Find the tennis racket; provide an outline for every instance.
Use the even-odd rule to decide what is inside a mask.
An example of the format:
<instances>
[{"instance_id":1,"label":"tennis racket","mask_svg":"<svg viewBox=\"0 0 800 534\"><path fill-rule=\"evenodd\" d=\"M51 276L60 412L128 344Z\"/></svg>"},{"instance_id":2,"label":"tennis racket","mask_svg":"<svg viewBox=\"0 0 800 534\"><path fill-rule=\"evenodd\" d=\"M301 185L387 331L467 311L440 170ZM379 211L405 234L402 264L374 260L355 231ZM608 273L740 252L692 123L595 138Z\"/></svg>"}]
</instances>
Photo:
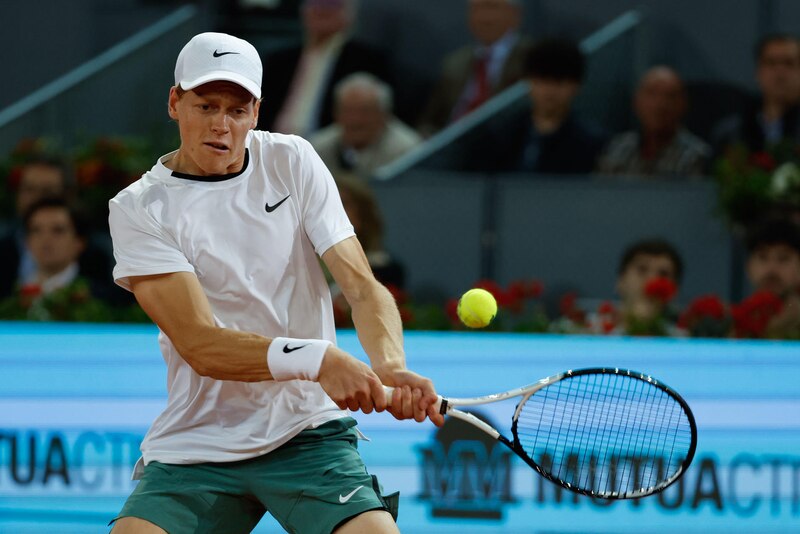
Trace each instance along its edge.
<instances>
[{"instance_id":1,"label":"tennis racket","mask_svg":"<svg viewBox=\"0 0 800 534\"><path fill-rule=\"evenodd\" d=\"M502 393L472 398L438 398L438 412L472 424L508 447L538 473L554 483L577 493L603 499L634 499L661 492L681 477L692 461L696 447L696 424L689 406L676 392L652 377L636 372L613 368L592 368L568 371L542 379L533 384ZM516 398L520 398L512 415L510 439L479 418L455 408L459 406L475 406ZM384 386L389 402L393 388Z\"/></svg>"}]
</instances>

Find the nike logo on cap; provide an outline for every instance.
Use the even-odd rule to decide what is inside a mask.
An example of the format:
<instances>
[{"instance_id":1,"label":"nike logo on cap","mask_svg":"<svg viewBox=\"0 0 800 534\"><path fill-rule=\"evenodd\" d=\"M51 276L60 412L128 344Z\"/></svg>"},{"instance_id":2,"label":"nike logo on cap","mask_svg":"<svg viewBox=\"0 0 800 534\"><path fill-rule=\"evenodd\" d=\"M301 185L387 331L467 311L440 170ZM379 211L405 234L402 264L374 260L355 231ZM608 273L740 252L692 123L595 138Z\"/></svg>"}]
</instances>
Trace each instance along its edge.
<instances>
[{"instance_id":1,"label":"nike logo on cap","mask_svg":"<svg viewBox=\"0 0 800 534\"><path fill-rule=\"evenodd\" d=\"M238 54L240 53L234 52L221 52L221 53L216 50L213 53L213 57L220 57L225 55L234 54Z\"/></svg>"},{"instance_id":2,"label":"nike logo on cap","mask_svg":"<svg viewBox=\"0 0 800 534\"><path fill-rule=\"evenodd\" d=\"M365 486L361 485L346 495L345 496L339 495L339 502L342 504L347 503L354 495L359 490Z\"/></svg>"},{"instance_id":3,"label":"nike logo on cap","mask_svg":"<svg viewBox=\"0 0 800 534\"><path fill-rule=\"evenodd\" d=\"M265 205L265 209L267 213L271 213L290 197L290 195L287 195L286 197L275 204L271 206L270 206L268 202Z\"/></svg>"},{"instance_id":4,"label":"nike logo on cap","mask_svg":"<svg viewBox=\"0 0 800 534\"><path fill-rule=\"evenodd\" d=\"M290 348L288 344L283 347L283 352L287 354L300 349L306 346L308 345L301 345L296 347L292 347Z\"/></svg>"}]
</instances>

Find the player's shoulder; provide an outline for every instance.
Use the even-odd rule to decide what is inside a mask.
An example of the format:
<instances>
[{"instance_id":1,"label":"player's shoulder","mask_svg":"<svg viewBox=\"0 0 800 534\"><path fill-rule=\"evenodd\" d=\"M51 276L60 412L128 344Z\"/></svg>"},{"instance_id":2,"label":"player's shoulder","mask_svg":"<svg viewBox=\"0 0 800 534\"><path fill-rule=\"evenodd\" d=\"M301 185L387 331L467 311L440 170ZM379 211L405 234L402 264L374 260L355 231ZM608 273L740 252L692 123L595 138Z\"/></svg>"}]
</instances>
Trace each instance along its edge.
<instances>
[{"instance_id":1,"label":"player's shoulder","mask_svg":"<svg viewBox=\"0 0 800 534\"><path fill-rule=\"evenodd\" d=\"M299 153L310 149L312 147L307 140L299 136L291 134L284 134L273 132L258 130L251 131L250 141L251 149L256 148L263 150L294 152Z\"/></svg>"},{"instance_id":2,"label":"player's shoulder","mask_svg":"<svg viewBox=\"0 0 800 534\"><path fill-rule=\"evenodd\" d=\"M155 166L154 168L146 172L138 179L117 193L109 202L110 206L116 205L122 207L126 207L130 209L134 209L150 202L155 198L163 196L163 190L165 186L163 178L159 176Z\"/></svg>"}]
</instances>

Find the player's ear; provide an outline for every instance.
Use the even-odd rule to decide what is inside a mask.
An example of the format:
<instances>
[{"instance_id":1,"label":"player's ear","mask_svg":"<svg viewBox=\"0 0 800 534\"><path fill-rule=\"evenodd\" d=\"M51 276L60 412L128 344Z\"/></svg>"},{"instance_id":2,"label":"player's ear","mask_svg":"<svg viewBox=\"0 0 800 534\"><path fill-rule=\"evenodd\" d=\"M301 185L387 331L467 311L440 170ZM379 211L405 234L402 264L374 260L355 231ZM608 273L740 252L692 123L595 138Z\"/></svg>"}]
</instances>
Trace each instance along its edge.
<instances>
[{"instance_id":1,"label":"player's ear","mask_svg":"<svg viewBox=\"0 0 800 534\"><path fill-rule=\"evenodd\" d=\"M172 87L169 92L168 105L168 113L171 119L178 121L177 107L177 103L180 98L177 91L177 87Z\"/></svg>"}]
</instances>

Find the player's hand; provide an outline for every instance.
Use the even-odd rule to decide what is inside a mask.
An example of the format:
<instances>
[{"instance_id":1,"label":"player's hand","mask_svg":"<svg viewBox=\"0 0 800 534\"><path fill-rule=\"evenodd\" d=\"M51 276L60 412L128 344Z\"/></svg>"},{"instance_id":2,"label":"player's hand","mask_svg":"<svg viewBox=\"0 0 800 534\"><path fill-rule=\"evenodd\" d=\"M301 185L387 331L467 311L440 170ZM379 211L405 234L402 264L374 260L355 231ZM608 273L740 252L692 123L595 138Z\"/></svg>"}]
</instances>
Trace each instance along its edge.
<instances>
[{"instance_id":1,"label":"player's hand","mask_svg":"<svg viewBox=\"0 0 800 534\"><path fill-rule=\"evenodd\" d=\"M444 417L434 406L438 399L433 383L428 379L404 368L377 368L376 372L385 385L394 387L393 397L387 409L396 419L412 419L421 422L427 417L437 426L442 426L444 422Z\"/></svg>"},{"instance_id":2,"label":"player's hand","mask_svg":"<svg viewBox=\"0 0 800 534\"><path fill-rule=\"evenodd\" d=\"M380 412L386 409L386 398L380 379L370 367L359 360L336 347L332 346L327 349L319 371L318 382L331 399L335 402L340 409L348 409L352 411L361 411L368 414L374 410Z\"/></svg>"}]
</instances>

